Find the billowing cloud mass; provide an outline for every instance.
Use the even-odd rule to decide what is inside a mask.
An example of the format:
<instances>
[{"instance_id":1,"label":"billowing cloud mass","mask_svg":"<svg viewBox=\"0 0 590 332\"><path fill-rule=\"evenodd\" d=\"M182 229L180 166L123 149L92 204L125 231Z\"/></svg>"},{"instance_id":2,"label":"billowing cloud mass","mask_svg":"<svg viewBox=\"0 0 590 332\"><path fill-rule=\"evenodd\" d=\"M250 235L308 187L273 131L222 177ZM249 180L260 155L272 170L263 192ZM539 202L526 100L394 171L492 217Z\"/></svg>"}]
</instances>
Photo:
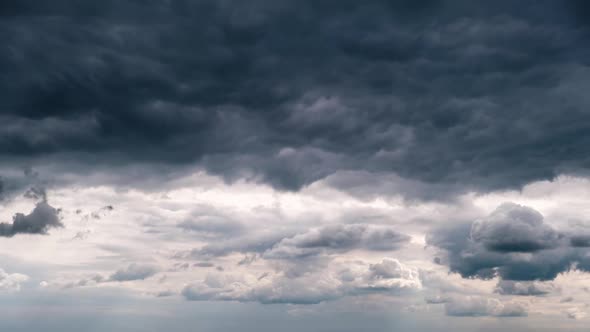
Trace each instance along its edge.
<instances>
[{"instance_id":1,"label":"billowing cloud mass","mask_svg":"<svg viewBox=\"0 0 590 332\"><path fill-rule=\"evenodd\" d=\"M151 173L162 163L174 166L196 164L227 179L250 178L292 191L340 171L366 171L400 175L420 182L445 184L449 190L487 190L518 187L534 180L549 179L562 172L585 173L588 161L582 156L587 145L588 101L581 87L587 83L586 53L587 19L571 1L524 1L474 5L467 1L376 1L369 4L353 1L256 1L246 4L239 1L104 1L98 4L61 0L45 5L31 0L3 6L1 32L6 47L0 55L4 96L1 107L0 149L5 161L39 160L80 173L125 164L153 165ZM68 167L59 160L77 160Z\"/></svg>"},{"instance_id":2,"label":"billowing cloud mass","mask_svg":"<svg viewBox=\"0 0 590 332\"><path fill-rule=\"evenodd\" d=\"M0 331L44 332L161 331L272 331L378 331L468 332L473 331L585 331L589 323L590 291L590 154L590 4L581 0L451 0L101 0L2 0L0 4L0 262Z\"/></svg>"},{"instance_id":3,"label":"billowing cloud mass","mask_svg":"<svg viewBox=\"0 0 590 332\"><path fill-rule=\"evenodd\" d=\"M472 226L470 236L471 240L482 244L487 250L497 252L536 252L545 249L550 249L554 248L559 244L560 236L553 228L543 223L543 216L538 212L530 208L507 203L500 206L488 217L481 220L477 220Z\"/></svg>"},{"instance_id":4,"label":"billowing cloud mass","mask_svg":"<svg viewBox=\"0 0 590 332\"><path fill-rule=\"evenodd\" d=\"M579 248L571 245L572 241L568 240L566 236L545 223L541 214L531 208L511 203L506 203L501 205L488 216L469 224L457 225L436 230L430 236L427 242L442 249L446 255L444 261L451 269L465 277L491 278L497 276L507 280L552 280L560 273L568 271L575 268L588 271L590 262L590 252L585 248Z\"/></svg>"}]
</instances>

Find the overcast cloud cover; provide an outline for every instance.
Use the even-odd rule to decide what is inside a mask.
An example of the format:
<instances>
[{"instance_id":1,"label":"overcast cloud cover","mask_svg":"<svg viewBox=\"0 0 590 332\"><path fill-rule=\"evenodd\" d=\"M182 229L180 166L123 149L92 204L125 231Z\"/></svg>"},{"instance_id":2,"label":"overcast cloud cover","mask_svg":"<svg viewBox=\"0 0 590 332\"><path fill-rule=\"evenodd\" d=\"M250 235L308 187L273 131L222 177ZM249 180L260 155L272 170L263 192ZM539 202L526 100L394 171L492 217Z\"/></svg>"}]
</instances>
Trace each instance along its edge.
<instances>
[{"instance_id":1,"label":"overcast cloud cover","mask_svg":"<svg viewBox=\"0 0 590 332\"><path fill-rule=\"evenodd\" d=\"M348 0L106 0L0 1L0 196L0 329L10 331L277 331L585 331L590 320L590 153L590 5L586 1Z\"/></svg>"}]
</instances>

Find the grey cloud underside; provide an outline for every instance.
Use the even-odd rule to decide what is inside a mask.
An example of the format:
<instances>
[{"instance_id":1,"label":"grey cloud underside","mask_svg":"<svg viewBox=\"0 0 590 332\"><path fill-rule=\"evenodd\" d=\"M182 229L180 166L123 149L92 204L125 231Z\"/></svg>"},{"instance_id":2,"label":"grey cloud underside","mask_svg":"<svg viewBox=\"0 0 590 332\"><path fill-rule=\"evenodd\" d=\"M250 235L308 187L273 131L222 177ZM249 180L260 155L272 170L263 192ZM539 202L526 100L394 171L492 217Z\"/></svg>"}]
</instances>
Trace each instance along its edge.
<instances>
[{"instance_id":1,"label":"grey cloud underside","mask_svg":"<svg viewBox=\"0 0 590 332\"><path fill-rule=\"evenodd\" d=\"M500 280L496 288L496 292L503 295L535 296L540 296L549 294L558 290L553 284L549 283L520 281Z\"/></svg>"},{"instance_id":2,"label":"grey cloud underside","mask_svg":"<svg viewBox=\"0 0 590 332\"><path fill-rule=\"evenodd\" d=\"M0 237L12 237L18 234L47 234L49 229L64 227L59 216L59 211L51 206L45 201L43 201L36 204L35 208L28 214L18 213L14 215L12 223L0 223Z\"/></svg>"},{"instance_id":3,"label":"grey cloud underside","mask_svg":"<svg viewBox=\"0 0 590 332\"><path fill-rule=\"evenodd\" d=\"M154 275L159 271L157 267L150 265L143 265L134 263L123 269L118 270L109 277L109 281L122 281L143 280L150 277Z\"/></svg>"},{"instance_id":4,"label":"grey cloud underside","mask_svg":"<svg viewBox=\"0 0 590 332\"><path fill-rule=\"evenodd\" d=\"M583 271L590 271L590 252L588 247L571 245L574 241L567 234L560 232L544 222L542 215L533 209L511 203L504 203L488 216L472 223L463 223L435 230L427 239L429 244L442 249L443 256L436 258L438 262L449 266L452 271L460 273L464 277L473 277L486 279L498 276L506 281L552 280L560 273L575 269ZM497 291L519 295L540 295L543 291L538 284L514 283L501 283Z\"/></svg>"},{"instance_id":5,"label":"grey cloud underside","mask_svg":"<svg viewBox=\"0 0 590 332\"><path fill-rule=\"evenodd\" d=\"M115 1L87 2L60 0L49 3L28 0L3 2L0 6L0 35L5 46L0 50L0 86L5 96L0 103L0 152L5 163L42 161L58 164L74 159L96 168L125 164L170 165L196 164L229 180L246 177L269 183L278 188L294 190L342 170L394 174L423 183L445 185L455 191L517 187L534 180L550 178L561 172L585 172L590 165L586 152L589 141L589 101L583 88L589 82L588 57L588 12L579 1L497 1L490 3L432 0L416 4L411 1L252 1Z\"/></svg>"}]
</instances>

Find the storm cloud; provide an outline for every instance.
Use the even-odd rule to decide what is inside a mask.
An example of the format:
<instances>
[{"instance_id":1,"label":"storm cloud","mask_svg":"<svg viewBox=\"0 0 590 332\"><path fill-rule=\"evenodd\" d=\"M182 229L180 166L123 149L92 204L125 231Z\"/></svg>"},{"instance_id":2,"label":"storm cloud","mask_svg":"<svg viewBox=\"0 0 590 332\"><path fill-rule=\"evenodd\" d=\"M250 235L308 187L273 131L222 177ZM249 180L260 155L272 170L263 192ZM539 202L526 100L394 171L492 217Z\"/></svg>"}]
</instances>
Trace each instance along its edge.
<instances>
[{"instance_id":1,"label":"storm cloud","mask_svg":"<svg viewBox=\"0 0 590 332\"><path fill-rule=\"evenodd\" d=\"M590 76L586 68L588 56L586 18L570 2L502 1L476 6L469 2L433 0L414 5L405 0L364 3L352 1L255 1L245 4L239 1L103 1L97 4L60 0L45 4L34 1L9 2L1 7L0 33L6 46L0 51L1 88L6 93L0 105L0 149L5 163L26 159L84 172L120 165L197 165L230 181L243 178L268 183L277 188L293 190L342 171L387 174L449 189L436 195L410 190L399 194L442 198L450 192L476 191L518 187L535 180L548 179L565 172L586 172L590 163L583 152L588 143L589 102L580 86L586 85ZM63 164L62 160L74 160L84 168Z\"/></svg>"}]
</instances>

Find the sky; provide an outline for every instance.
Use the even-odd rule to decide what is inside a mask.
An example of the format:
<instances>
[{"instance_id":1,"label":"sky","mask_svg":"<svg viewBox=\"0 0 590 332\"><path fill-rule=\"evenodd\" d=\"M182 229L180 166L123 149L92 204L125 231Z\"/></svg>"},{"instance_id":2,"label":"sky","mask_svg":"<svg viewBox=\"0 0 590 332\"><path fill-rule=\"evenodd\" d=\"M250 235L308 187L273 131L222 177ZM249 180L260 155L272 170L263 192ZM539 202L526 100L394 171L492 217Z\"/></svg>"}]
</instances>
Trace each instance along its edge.
<instances>
[{"instance_id":1,"label":"sky","mask_svg":"<svg viewBox=\"0 0 590 332\"><path fill-rule=\"evenodd\" d=\"M299 331L336 332L586 331L590 320L590 158L590 3L580 0L491 1L445 0L102 0L5 0L0 2L0 249L0 330L20 332Z\"/></svg>"}]
</instances>

